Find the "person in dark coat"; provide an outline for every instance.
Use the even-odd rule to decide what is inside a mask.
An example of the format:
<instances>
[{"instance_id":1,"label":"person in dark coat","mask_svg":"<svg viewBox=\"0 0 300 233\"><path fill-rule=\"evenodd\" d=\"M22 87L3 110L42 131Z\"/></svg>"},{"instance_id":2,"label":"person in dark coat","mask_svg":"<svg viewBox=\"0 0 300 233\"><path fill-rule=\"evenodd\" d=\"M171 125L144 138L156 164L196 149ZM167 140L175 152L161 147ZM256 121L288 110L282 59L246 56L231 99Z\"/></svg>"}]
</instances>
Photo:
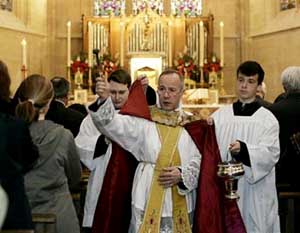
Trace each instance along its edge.
<instances>
[{"instance_id":1,"label":"person in dark coat","mask_svg":"<svg viewBox=\"0 0 300 233\"><path fill-rule=\"evenodd\" d=\"M24 176L34 165L38 157L38 150L34 145L31 138L27 124L23 120L18 120L9 114L11 112L9 98L10 78L7 67L0 59L0 141L0 182L8 197L9 201L9 205L5 221L2 229L33 229L30 206L25 192L24 183Z\"/></svg>"},{"instance_id":2,"label":"person in dark coat","mask_svg":"<svg viewBox=\"0 0 300 233\"><path fill-rule=\"evenodd\" d=\"M70 86L70 84L67 80L62 77L55 77L51 80L54 90L55 96L52 102L51 102L49 110L46 116L46 119L51 120L56 123L62 125L67 129L69 129L72 133L74 137L76 137L79 131L80 125L85 116L80 112L66 107L68 103L68 94Z\"/></svg>"},{"instance_id":3,"label":"person in dark coat","mask_svg":"<svg viewBox=\"0 0 300 233\"><path fill-rule=\"evenodd\" d=\"M31 170L25 175L25 186L32 212L37 213L51 213L56 215L56 233L80 233L79 223L72 200L70 189L78 187L80 181L81 173L80 159L77 153L73 136L71 132L60 125L44 119L54 94L53 88L51 82L41 75L35 74L27 77L21 84L19 88L19 103L16 108L16 116L25 121L29 124L29 130L34 144L37 146L40 156L37 162Z\"/></svg>"},{"instance_id":4,"label":"person in dark coat","mask_svg":"<svg viewBox=\"0 0 300 233\"><path fill-rule=\"evenodd\" d=\"M279 190L280 192L281 187L284 187L290 191L300 191L300 180L294 172L298 170L298 166L300 163L300 158L299 151L295 148L291 139L292 136L300 132L300 86L300 67L287 67L283 72L281 76L281 81L283 86L285 90L286 96L280 101L275 103L269 108L275 116L279 122L280 128L280 146L281 150L280 154L280 158L276 168L277 182Z\"/></svg>"}]
</instances>

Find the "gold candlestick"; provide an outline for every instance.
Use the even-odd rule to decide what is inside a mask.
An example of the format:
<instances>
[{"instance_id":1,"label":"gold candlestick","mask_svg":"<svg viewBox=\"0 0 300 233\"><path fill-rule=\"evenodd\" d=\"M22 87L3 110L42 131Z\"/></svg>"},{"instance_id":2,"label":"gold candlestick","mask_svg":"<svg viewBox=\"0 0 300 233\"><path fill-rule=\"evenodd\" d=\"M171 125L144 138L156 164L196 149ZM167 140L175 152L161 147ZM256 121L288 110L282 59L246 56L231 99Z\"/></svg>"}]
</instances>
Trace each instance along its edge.
<instances>
[{"instance_id":1,"label":"gold candlestick","mask_svg":"<svg viewBox=\"0 0 300 233\"><path fill-rule=\"evenodd\" d=\"M90 65L89 67L88 82L88 86L89 94L92 95L93 94L92 85L93 87L92 83L93 85L92 80L92 68Z\"/></svg>"}]
</instances>

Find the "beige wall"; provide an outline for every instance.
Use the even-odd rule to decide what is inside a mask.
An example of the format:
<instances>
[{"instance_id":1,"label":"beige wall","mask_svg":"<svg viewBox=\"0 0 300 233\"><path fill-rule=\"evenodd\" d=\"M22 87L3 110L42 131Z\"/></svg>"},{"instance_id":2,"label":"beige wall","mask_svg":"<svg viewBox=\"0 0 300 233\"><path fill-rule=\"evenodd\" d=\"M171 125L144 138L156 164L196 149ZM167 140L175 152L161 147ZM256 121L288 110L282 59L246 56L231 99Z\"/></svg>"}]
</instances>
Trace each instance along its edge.
<instances>
[{"instance_id":1,"label":"beige wall","mask_svg":"<svg viewBox=\"0 0 300 233\"><path fill-rule=\"evenodd\" d=\"M13 93L22 80L21 69L22 62L21 53L21 42L24 37L27 42L28 54L27 58L28 62L28 74L39 73L51 78L55 75L59 75L66 76L66 24L69 19L72 23L72 54L77 54L81 49L81 14L91 14L91 8L92 0L25 0L14 0L13 4L13 12L0 11L0 42L2 46L0 46L0 59L7 63L9 68L12 80L11 89Z\"/></svg>"},{"instance_id":2,"label":"beige wall","mask_svg":"<svg viewBox=\"0 0 300 233\"><path fill-rule=\"evenodd\" d=\"M240 11L240 0L203 0L203 14L206 15L210 13L214 14L214 51L219 58L220 50L219 25L222 20L224 23L224 65L224 84L227 94L235 94L235 88L232 84L235 80L235 71L237 67L241 60L241 46L240 23L241 14Z\"/></svg>"},{"instance_id":3,"label":"beige wall","mask_svg":"<svg viewBox=\"0 0 300 233\"><path fill-rule=\"evenodd\" d=\"M224 21L225 49L225 65L224 70L225 88L228 94L233 94L235 90L233 83L235 79L235 71L240 62L249 59L254 59L262 64L266 72L266 83L268 87L267 99L272 100L282 91L279 79L280 74L287 65L299 65L300 61L298 53L300 46L299 40L300 36L300 9L281 12L279 10L278 1L272 0L204 0L203 15L214 14L214 52L219 56L219 22ZM50 78L56 75L66 76L66 24L69 19L72 23L72 45L71 52L74 57L82 50L81 14L92 15L92 8L93 0L14 0L14 13L0 11L0 43L5 46L0 46L0 59L4 60L9 66L12 78L12 91L18 86L22 78L21 73L21 39L26 38L28 45L28 73L40 73Z\"/></svg>"},{"instance_id":4,"label":"beige wall","mask_svg":"<svg viewBox=\"0 0 300 233\"><path fill-rule=\"evenodd\" d=\"M280 81L280 75L284 68L291 65L300 65L300 58L299 54L300 48L300 44L299 40L300 36L300 9L294 9L281 12L279 10L279 1L269 0L249 0L249 4L246 8L249 13L249 22L247 35L245 40L248 41L248 54L243 58L248 59L254 59L260 62L263 66L266 73L266 77L265 81L267 85L268 91L266 98L271 101L275 99L277 95L283 91Z\"/></svg>"},{"instance_id":5,"label":"beige wall","mask_svg":"<svg viewBox=\"0 0 300 233\"><path fill-rule=\"evenodd\" d=\"M0 45L0 58L8 65L12 79L12 84L11 88L13 92L22 80L21 69L21 42L23 38L26 38L28 47L28 73L43 73L45 62L44 58L45 58L47 19L47 0L41 0L37 1L29 0L14 0L14 12L0 11Z\"/></svg>"}]
</instances>

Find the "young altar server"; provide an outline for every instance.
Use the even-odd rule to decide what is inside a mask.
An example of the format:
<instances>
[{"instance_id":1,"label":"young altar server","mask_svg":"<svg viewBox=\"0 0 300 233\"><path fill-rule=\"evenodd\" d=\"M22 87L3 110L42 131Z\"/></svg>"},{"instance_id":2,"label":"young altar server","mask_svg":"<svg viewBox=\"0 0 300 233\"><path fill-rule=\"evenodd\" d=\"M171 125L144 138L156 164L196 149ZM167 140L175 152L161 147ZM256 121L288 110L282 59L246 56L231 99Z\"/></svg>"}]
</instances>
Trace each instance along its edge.
<instances>
[{"instance_id":1,"label":"young altar server","mask_svg":"<svg viewBox=\"0 0 300 233\"><path fill-rule=\"evenodd\" d=\"M91 171L88 183L85 201L83 221L82 226L86 232L90 232L99 195L101 191L103 180L112 151L112 146L110 140L108 139L95 127L90 115L87 115L81 124L79 133L75 140L81 160L87 168ZM89 107L91 109L96 108L110 96L110 97L117 112L126 103L131 85L131 77L126 70L119 69L111 73L107 81L97 77L96 92L99 97L98 100ZM150 102L155 102L153 94L154 91L148 87L148 79L145 77L139 77L142 81L148 96L152 96Z\"/></svg>"},{"instance_id":2,"label":"young altar server","mask_svg":"<svg viewBox=\"0 0 300 233\"><path fill-rule=\"evenodd\" d=\"M260 105L256 100L256 92L258 87L262 84L264 77L264 72L261 66L255 61L246 61L239 66L237 70L237 75L236 86L238 97L238 101L230 105L221 108L212 114L212 116L216 129L216 135L221 154L222 160L226 160L228 152L235 160L243 163L245 173L238 183L238 193L240 197L238 204L248 233L280 233L278 210L278 203L275 182L275 165L279 158L279 126L277 120L270 111Z\"/></svg>"}]
</instances>

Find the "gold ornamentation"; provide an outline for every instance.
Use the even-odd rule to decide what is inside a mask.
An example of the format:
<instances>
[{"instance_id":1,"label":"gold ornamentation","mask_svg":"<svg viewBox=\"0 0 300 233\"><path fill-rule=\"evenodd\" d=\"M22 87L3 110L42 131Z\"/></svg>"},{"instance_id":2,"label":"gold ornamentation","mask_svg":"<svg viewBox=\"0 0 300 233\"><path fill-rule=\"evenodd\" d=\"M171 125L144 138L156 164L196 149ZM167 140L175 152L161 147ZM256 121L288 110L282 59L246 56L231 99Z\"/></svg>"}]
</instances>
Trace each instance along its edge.
<instances>
[{"instance_id":1,"label":"gold ornamentation","mask_svg":"<svg viewBox=\"0 0 300 233\"><path fill-rule=\"evenodd\" d=\"M198 120L200 120L200 117L192 115L189 115L183 111L167 111L160 109L156 107L150 107L150 111L152 120L155 122L165 125L173 127L182 126L188 123Z\"/></svg>"}]
</instances>

